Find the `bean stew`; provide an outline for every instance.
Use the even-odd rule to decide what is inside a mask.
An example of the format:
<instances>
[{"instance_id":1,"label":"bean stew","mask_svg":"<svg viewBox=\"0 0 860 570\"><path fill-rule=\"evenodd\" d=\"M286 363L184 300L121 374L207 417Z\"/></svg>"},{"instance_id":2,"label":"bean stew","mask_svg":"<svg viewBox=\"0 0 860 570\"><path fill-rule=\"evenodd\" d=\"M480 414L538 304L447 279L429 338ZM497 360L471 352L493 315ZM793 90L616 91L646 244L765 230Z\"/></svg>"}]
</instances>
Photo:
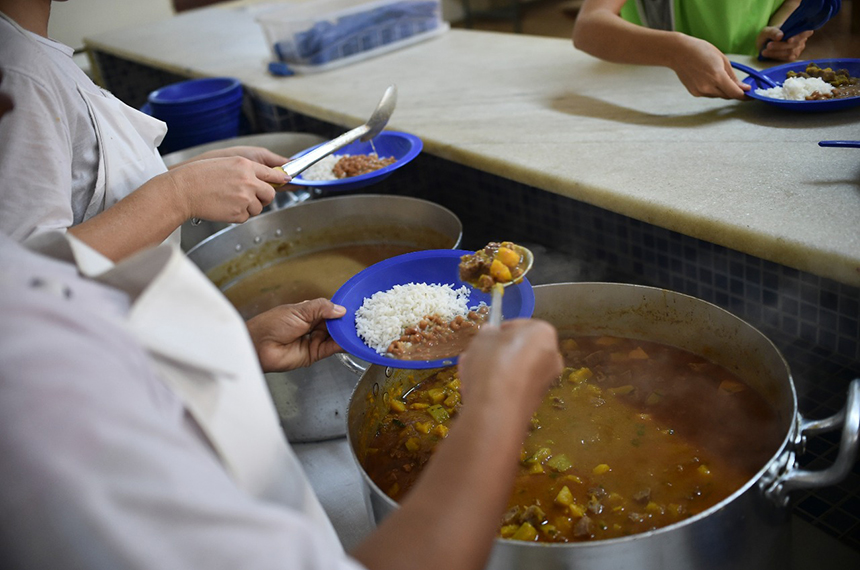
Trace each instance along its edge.
<instances>
[{"instance_id":1,"label":"bean stew","mask_svg":"<svg viewBox=\"0 0 860 570\"><path fill-rule=\"evenodd\" d=\"M470 311L465 317L458 315L452 321L447 321L438 315L428 315L414 326L406 328L403 334L399 339L392 342L386 352L392 356L404 360L434 360L454 356L463 352L482 324L486 321L489 311L488 305L481 305Z\"/></svg>"},{"instance_id":2,"label":"bean stew","mask_svg":"<svg viewBox=\"0 0 860 570\"><path fill-rule=\"evenodd\" d=\"M389 157L381 158L375 153L367 154L350 155L341 157L332 169L334 176L339 179L352 177L361 175L381 169L396 162L395 157Z\"/></svg>"}]
</instances>

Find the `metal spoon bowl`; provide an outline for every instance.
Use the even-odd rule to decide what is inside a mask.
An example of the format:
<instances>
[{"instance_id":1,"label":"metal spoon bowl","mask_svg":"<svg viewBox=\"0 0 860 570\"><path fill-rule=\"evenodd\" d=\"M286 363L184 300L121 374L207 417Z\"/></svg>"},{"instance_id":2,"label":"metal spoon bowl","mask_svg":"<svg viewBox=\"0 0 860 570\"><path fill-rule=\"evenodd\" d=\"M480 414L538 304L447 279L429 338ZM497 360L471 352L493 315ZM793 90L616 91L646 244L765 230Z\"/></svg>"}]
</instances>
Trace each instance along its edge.
<instances>
[{"instance_id":1,"label":"metal spoon bowl","mask_svg":"<svg viewBox=\"0 0 860 570\"><path fill-rule=\"evenodd\" d=\"M523 273L515 279L505 283L496 283L492 289L491 305L487 324L490 326L500 326L502 317L502 299L505 288L513 284L521 282L532 268L534 261L534 256L531 250L520 245L514 244L516 251L522 256L523 262Z\"/></svg>"}]
</instances>

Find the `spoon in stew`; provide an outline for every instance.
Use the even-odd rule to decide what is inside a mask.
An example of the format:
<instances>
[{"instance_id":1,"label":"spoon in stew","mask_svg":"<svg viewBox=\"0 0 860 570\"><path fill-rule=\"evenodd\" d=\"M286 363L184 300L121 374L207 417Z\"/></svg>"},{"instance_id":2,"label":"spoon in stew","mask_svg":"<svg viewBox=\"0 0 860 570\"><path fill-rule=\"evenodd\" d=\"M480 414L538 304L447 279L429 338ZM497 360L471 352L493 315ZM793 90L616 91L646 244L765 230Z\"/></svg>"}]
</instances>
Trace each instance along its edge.
<instances>
[{"instance_id":1,"label":"spoon in stew","mask_svg":"<svg viewBox=\"0 0 860 570\"><path fill-rule=\"evenodd\" d=\"M461 279L478 289L486 293L491 293L491 303L487 325L492 326L500 326L502 317L502 310L504 289L512 284L520 283L533 266L534 258L533 253L527 248L510 242L490 243L484 248L471 255L463 256L459 267Z\"/></svg>"}]
</instances>

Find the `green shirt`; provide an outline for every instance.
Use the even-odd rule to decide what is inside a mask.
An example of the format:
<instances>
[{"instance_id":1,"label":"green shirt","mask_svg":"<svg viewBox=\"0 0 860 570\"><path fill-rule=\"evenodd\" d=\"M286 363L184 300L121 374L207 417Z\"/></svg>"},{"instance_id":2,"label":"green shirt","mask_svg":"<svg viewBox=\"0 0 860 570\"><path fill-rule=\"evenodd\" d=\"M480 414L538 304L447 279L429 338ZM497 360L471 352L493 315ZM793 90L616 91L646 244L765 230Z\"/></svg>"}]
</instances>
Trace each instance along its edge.
<instances>
[{"instance_id":1,"label":"green shirt","mask_svg":"<svg viewBox=\"0 0 860 570\"><path fill-rule=\"evenodd\" d=\"M782 4L784 0L674 0L674 30L709 42L726 54L757 55L755 40L762 29L767 26L771 17ZM628 0L621 10L621 17L630 22L643 26L636 0Z\"/></svg>"}]
</instances>

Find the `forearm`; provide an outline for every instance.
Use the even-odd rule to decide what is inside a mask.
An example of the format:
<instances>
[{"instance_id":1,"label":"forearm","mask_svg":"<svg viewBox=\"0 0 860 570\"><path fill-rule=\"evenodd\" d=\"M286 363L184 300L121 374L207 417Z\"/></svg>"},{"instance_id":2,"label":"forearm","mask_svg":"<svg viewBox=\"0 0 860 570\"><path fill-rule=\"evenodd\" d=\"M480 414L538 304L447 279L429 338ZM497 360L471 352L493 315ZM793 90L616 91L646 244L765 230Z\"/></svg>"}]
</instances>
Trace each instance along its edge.
<instances>
[{"instance_id":1,"label":"forearm","mask_svg":"<svg viewBox=\"0 0 860 570\"><path fill-rule=\"evenodd\" d=\"M498 529L498 523L505 509L514 478L521 445L526 433L521 421L513 421L503 409L485 406L468 409L467 403L446 440L440 445L417 485L402 504L352 555L372 570L401 570L406 562L411 570L436 569L443 567L447 570L475 570L483 567Z\"/></svg>"},{"instance_id":2,"label":"forearm","mask_svg":"<svg viewBox=\"0 0 860 570\"><path fill-rule=\"evenodd\" d=\"M771 17L769 21L769 25L775 27L780 27L788 18L800 4L801 0L786 0Z\"/></svg>"},{"instance_id":3,"label":"forearm","mask_svg":"<svg viewBox=\"0 0 860 570\"><path fill-rule=\"evenodd\" d=\"M145 248L157 245L163 241L188 218L185 214L187 207L183 202L169 174L163 174L152 179L134 192L99 214L80 224L69 228L70 233L113 261L118 261Z\"/></svg>"},{"instance_id":4,"label":"forearm","mask_svg":"<svg viewBox=\"0 0 860 570\"><path fill-rule=\"evenodd\" d=\"M672 67L674 58L683 44L684 36L677 32L655 30L628 22L609 10L601 9L587 12L578 16L573 35L574 46L578 49L598 58L615 63Z\"/></svg>"}]
</instances>

